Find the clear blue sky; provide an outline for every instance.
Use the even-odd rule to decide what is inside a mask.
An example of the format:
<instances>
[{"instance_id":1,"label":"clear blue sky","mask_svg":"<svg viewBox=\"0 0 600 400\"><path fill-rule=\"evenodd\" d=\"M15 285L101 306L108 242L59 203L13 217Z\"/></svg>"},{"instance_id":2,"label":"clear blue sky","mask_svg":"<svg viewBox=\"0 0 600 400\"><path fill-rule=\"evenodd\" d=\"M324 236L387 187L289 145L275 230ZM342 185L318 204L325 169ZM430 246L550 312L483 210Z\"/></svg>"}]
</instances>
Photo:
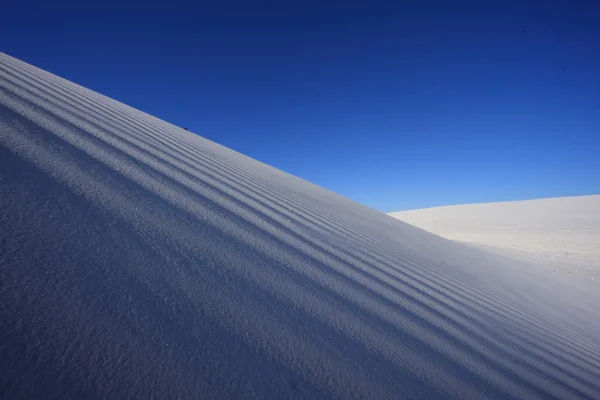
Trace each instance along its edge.
<instances>
[{"instance_id":1,"label":"clear blue sky","mask_svg":"<svg viewBox=\"0 0 600 400\"><path fill-rule=\"evenodd\" d=\"M432 1L414 2L216 1L185 4L169 1L154 5L137 2L38 2L8 0L0 7L0 50L248 155L385 212L439 205L600 193L600 3L592 1Z\"/></svg>"}]
</instances>

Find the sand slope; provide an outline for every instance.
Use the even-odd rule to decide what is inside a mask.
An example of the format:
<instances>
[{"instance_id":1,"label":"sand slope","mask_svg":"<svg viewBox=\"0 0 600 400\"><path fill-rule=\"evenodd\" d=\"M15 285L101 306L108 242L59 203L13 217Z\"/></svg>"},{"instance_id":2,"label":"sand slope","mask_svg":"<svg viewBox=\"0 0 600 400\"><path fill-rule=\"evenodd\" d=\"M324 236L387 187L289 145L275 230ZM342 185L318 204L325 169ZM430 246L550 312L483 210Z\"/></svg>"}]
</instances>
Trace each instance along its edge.
<instances>
[{"instance_id":1,"label":"sand slope","mask_svg":"<svg viewBox=\"0 0 600 400\"><path fill-rule=\"evenodd\" d=\"M442 207L393 213L389 215L449 239L473 244L496 251L502 251L506 254L530 260L539 266L559 272L566 273L600 284L600 195L509 202L476 204Z\"/></svg>"},{"instance_id":2,"label":"sand slope","mask_svg":"<svg viewBox=\"0 0 600 400\"><path fill-rule=\"evenodd\" d=\"M564 281L489 253L440 238L263 164L0 53L0 397L8 399L180 398L251 399L337 398L344 399L454 398L459 399L508 398L600 399L600 297L576 282Z\"/></svg>"}]
</instances>

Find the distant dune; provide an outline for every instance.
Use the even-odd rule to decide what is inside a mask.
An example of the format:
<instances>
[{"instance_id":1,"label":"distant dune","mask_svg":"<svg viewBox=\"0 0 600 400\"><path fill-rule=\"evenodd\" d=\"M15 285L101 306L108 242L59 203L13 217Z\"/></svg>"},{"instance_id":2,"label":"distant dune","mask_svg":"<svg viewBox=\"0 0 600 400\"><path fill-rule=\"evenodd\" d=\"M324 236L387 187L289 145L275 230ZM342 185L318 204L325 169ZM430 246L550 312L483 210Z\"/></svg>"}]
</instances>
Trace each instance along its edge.
<instances>
[{"instance_id":1,"label":"distant dune","mask_svg":"<svg viewBox=\"0 0 600 400\"><path fill-rule=\"evenodd\" d=\"M581 282L566 280L501 256L441 238L359 204L10 57L0 53L0 399L437 399L534 398L600 399L600 294Z\"/></svg>"},{"instance_id":2,"label":"distant dune","mask_svg":"<svg viewBox=\"0 0 600 400\"><path fill-rule=\"evenodd\" d=\"M535 200L450 206L391 213L396 218L449 239L469 243L532 261L540 266L590 279L600 283L600 195L592 196L567 197Z\"/></svg>"}]
</instances>

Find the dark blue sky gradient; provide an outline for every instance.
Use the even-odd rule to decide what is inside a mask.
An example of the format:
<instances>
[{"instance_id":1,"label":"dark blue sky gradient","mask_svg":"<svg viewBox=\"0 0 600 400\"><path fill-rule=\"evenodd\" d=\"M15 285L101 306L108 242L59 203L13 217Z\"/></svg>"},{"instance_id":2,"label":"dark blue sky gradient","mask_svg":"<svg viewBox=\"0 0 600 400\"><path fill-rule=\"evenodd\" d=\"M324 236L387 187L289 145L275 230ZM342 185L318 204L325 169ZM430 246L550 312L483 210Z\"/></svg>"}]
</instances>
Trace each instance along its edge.
<instances>
[{"instance_id":1,"label":"dark blue sky gradient","mask_svg":"<svg viewBox=\"0 0 600 400\"><path fill-rule=\"evenodd\" d=\"M385 212L439 205L600 193L600 6L591 1L527 1L321 2L304 1L164 3L155 5L106 1L99 5L82 2L7 2L0 10L0 50L267 163Z\"/></svg>"}]
</instances>

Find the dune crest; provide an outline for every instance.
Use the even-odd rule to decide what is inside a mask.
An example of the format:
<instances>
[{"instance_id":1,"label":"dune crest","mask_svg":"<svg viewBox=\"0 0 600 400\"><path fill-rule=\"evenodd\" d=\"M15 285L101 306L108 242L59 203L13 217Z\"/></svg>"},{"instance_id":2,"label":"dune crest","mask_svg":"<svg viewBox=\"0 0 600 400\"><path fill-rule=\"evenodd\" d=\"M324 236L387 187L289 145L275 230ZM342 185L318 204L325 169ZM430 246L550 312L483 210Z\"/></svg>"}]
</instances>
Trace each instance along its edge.
<instances>
[{"instance_id":1,"label":"dune crest","mask_svg":"<svg viewBox=\"0 0 600 400\"><path fill-rule=\"evenodd\" d=\"M392 213L390 215L408 223L449 239L466 243L528 261L548 270L571 275L580 279L600 284L600 195L554 198L520 201L474 204L440 207Z\"/></svg>"},{"instance_id":2,"label":"dune crest","mask_svg":"<svg viewBox=\"0 0 600 400\"><path fill-rule=\"evenodd\" d=\"M565 282L508 261L502 257L435 236L290 175L6 55L0 54L0 345L0 398L84 399L105 398L268 399L319 398L364 399L600 398L600 296L575 282Z\"/></svg>"}]
</instances>

